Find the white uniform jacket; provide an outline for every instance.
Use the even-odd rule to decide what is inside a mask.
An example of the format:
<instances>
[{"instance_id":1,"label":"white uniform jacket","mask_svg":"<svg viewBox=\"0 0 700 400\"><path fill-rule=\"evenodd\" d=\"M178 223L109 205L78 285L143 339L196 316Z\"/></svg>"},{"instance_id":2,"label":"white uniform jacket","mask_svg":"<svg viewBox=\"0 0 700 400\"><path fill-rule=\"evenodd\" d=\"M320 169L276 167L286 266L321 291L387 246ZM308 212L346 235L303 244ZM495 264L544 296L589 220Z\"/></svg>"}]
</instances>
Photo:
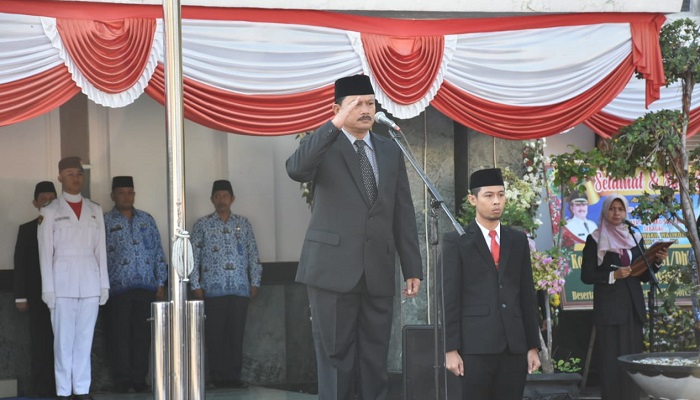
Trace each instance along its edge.
<instances>
[{"instance_id":1,"label":"white uniform jacket","mask_svg":"<svg viewBox=\"0 0 700 400\"><path fill-rule=\"evenodd\" d=\"M41 209L41 217L38 229L38 238L42 285L42 292L54 292L56 297L82 298L89 297L99 297L102 289L109 289L109 282L106 255L105 229L103 212L99 204L83 197L80 221L62 195L60 197Z\"/></svg>"}]
</instances>

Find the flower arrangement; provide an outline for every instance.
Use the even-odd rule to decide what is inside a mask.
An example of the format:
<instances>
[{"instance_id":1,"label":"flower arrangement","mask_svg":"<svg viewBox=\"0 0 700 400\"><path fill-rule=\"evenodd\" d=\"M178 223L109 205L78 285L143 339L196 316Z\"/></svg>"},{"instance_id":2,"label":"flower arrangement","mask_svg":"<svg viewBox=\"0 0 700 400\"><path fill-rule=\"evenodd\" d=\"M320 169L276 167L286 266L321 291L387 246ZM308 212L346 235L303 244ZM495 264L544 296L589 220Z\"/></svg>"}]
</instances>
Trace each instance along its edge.
<instances>
[{"instance_id":1,"label":"flower arrangement","mask_svg":"<svg viewBox=\"0 0 700 400\"><path fill-rule=\"evenodd\" d=\"M566 257L564 257L559 250L555 248L547 251L532 251L531 254L533 278L536 290L543 290L552 295L559 294L564 290L565 278L571 270Z\"/></svg>"},{"instance_id":2,"label":"flower arrangement","mask_svg":"<svg viewBox=\"0 0 700 400\"><path fill-rule=\"evenodd\" d=\"M566 276L572 271L568 261L570 258L566 253L571 250L556 247L546 251L531 251L531 258L533 278L536 290L545 292L549 298L549 317L554 327L558 324L558 318L561 307L561 298L560 293L564 290L564 286L566 282ZM548 334L547 347L551 351L551 339ZM548 330L552 328L548 325Z\"/></svg>"},{"instance_id":3,"label":"flower arrangement","mask_svg":"<svg viewBox=\"0 0 700 400\"><path fill-rule=\"evenodd\" d=\"M545 165L549 161L544 155L544 149L546 146L546 139L533 139L525 142L523 149L523 176L522 180L530 184L533 188L537 189L537 195L541 196L542 189L546 187ZM540 197L535 200L537 200L539 205Z\"/></svg>"}]
</instances>

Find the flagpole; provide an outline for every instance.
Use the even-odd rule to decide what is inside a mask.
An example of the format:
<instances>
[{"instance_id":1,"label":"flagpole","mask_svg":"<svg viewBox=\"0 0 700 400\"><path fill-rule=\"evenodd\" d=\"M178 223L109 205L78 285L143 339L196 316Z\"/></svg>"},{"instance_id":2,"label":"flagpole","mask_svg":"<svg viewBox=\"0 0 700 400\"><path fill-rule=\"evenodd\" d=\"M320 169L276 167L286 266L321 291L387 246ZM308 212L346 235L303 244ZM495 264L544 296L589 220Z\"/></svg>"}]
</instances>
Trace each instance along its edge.
<instances>
[{"instance_id":1,"label":"flagpole","mask_svg":"<svg viewBox=\"0 0 700 400\"><path fill-rule=\"evenodd\" d=\"M184 119L181 38L181 9L179 0L163 0L164 18L164 49L165 95L168 174L169 227L170 247L173 262L183 257L176 253L184 247L175 244L186 235L185 224L184 133ZM170 317L171 321L170 328L170 394L172 400L188 400L188 374L186 328L187 273L183 263L171 262L169 269Z\"/></svg>"}]
</instances>

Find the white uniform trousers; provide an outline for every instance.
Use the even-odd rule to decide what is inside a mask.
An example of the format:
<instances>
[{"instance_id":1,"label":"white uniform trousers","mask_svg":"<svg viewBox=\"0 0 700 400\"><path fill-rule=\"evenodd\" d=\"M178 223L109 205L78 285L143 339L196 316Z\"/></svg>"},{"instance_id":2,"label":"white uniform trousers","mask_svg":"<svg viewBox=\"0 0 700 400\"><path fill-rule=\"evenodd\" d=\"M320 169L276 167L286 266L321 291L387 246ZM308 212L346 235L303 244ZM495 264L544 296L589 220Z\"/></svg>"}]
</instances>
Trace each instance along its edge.
<instances>
[{"instance_id":1,"label":"white uniform trousers","mask_svg":"<svg viewBox=\"0 0 700 400\"><path fill-rule=\"evenodd\" d=\"M74 394L89 394L91 379L91 351L96 321L99 309L99 297L75 298L57 297L55 303L55 307L51 312L52 325L54 333L54 340L56 392L58 396L70 396Z\"/></svg>"}]
</instances>

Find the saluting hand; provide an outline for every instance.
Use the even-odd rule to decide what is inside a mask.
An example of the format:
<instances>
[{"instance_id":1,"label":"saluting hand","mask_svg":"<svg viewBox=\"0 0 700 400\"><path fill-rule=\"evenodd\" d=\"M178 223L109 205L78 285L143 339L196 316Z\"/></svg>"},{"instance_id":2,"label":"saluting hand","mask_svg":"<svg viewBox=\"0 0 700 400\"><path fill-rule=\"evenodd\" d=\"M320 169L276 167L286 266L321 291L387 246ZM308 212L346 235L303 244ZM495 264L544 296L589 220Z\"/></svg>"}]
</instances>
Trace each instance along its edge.
<instances>
[{"instance_id":1,"label":"saluting hand","mask_svg":"<svg viewBox=\"0 0 700 400\"><path fill-rule=\"evenodd\" d=\"M359 96L354 99L348 104L344 107L340 108L338 105L334 105L334 109L338 110L334 117L331 121L337 129L341 129L345 124L345 122L350 113L358 104L360 98Z\"/></svg>"}]
</instances>

